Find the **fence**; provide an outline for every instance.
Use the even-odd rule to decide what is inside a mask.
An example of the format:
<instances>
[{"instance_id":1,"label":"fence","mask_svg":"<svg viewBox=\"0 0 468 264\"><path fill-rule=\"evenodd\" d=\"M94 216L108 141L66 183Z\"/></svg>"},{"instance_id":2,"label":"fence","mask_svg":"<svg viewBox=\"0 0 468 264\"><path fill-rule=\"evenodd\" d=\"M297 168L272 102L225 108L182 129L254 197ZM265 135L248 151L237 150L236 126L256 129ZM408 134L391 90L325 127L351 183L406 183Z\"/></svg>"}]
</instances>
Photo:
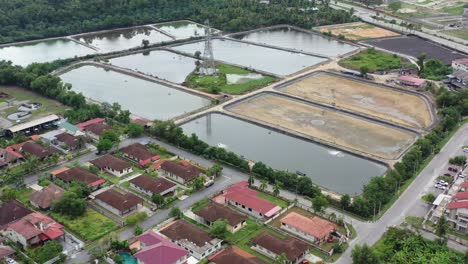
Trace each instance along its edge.
<instances>
[{"instance_id":1,"label":"fence","mask_svg":"<svg viewBox=\"0 0 468 264\"><path fill-rule=\"evenodd\" d=\"M126 225L126 222L124 221L120 218L110 212L109 212L94 204L94 202L90 201L88 201L88 206L95 210L109 218L118 224L122 227Z\"/></svg>"}]
</instances>

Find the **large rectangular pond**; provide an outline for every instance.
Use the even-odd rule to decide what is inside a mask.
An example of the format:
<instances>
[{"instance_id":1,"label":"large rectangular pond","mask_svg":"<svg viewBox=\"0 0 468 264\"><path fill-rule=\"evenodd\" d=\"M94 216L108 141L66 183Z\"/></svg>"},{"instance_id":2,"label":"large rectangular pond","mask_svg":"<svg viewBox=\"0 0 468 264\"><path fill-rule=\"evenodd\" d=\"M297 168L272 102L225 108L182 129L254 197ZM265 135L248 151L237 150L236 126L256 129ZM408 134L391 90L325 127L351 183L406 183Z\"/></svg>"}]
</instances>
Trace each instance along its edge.
<instances>
[{"instance_id":1,"label":"large rectangular pond","mask_svg":"<svg viewBox=\"0 0 468 264\"><path fill-rule=\"evenodd\" d=\"M188 75L195 70L195 64L196 60L190 57L179 55L179 54L163 50L152 50L154 51L143 53L139 53L121 57L114 58L109 60L110 63L117 66L131 69L172 82L180 84L183 83Z\"/></svg>"},{"instance_id":2,"label":"large rectangular pond","mask_svg":"<svg viewBox=\"0 0 468 264\"><path fill-rule=\"evenodd\" d=\"M185 21L174 21L176 22L171 22L159 24L156 24L155 27L162 31L163 31L173 36L177 39L186 39L192 37L200 37L205 36L206 27L193 22Z\"/></svg>"},{"instance_id":3,"label":"large rectangular pond","mask_svg":"<svg viewBox=\"0 0 468 264\"><path fill-rule=\"evenodd\" d=\"M361 193L361 188L373 176L382 176L386 170L385 166L347 153L318 144L289 136L251 123L220 114L211 114L191 121L181 126L187 135L194 133L202 140L213 146L225 146L229 150L244 156L247 160L260 161L276 169L286 170L294 172L299 171L305 173L315 183L326 188L339 193L353 195Z\"/></svg>"},{"instance_id":4,"label":"large rectangular pond","mask_svg":"<svg viewBox=\"0 0 468 264\"><path fill-rule=\"evenodd\" d=\"M98 67L92 66L83 66L65 73L60 76L64 82L73 84L73 91L81 92L85 96L100 102L106 102L110 103L117 102L121 104L122 108L130 110L134 114L149 119L167 120L210 104L210 100L159 84Z\"/></svg>"},{"instance_id":5,"label":"large rectangular pond","mask_svg":"<svg viewBox=\"0 0 468 264\"><path fill-rule=\"evenodd\" d=\"M87 34L74 37L76 39L87 44L99 49L99 52L104 53L128 49L137 47L142 45L142 40L148 40L150 44L173 41L173 39L166 35L156 30L149 27L138 27L140 28L124 29L114 30L106 32L100 32Z\"/></svg>"},{"instance_id":6,"label":"large rectangular pond","mask_svg":"<svg viewBox=\"0 0 468 264\"><path fill-rule=\"evenodd\" d=\"M214 56L215 60L219 60L234 64L240 65L245 67L249 67L278 75L289 75L297 72L309 67L320 63L327 60L324 58L306 55L303 54L249 44L237 41L226 39L214 39L212 43ZM172 47L174 49L183 52L193 54L198 51L203 53L204 47L204 41L194 42L195 43L184 44Z\"/></svg>"},{"instance_id":7,"label":"large rectangular pond","mask_svg":"<svg viewBox=\"0 0 468 264\"><path fill-rule=\"evenodd\" d=\"M358 49L358 47L324 37L318 34L308 33L289 27L283 27L279 28L267 29L241 34L233 35L234 38L247 41L274 46L306 52L328 56L338 56Z\"/></svg>"},{"instance_id":8,"label":"large rectangular pond","mask_svg":"<svg viewBox=\"0 0 468 264\"><path fill-rule=\"evenodd\" d=\"M73 58L75 56L83 56L94 53L96 52L92 49L68 39L54 39L52 40L48 40L8 46L0 47L0 60L12 61L14 65L26 66L32 63L41 63L50 62L59 59Z\"/></svg>"}]
</instances>

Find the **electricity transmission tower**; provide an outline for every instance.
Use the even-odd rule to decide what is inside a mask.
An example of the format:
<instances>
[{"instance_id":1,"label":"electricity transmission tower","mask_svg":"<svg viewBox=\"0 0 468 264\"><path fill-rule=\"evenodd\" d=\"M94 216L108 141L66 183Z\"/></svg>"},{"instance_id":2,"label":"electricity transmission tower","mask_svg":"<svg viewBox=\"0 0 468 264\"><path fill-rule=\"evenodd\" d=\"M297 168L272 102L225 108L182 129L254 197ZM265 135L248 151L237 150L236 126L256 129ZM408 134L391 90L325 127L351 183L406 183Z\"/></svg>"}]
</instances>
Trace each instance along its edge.
<instances>
[{"instance_id":1,"label":"electricity transmission tower","mask_svg":"<svg viewBox=\"0 0 468 264\"><path fill-rule=\"evenodd\" d=\"M204 22L207 26L205 29L205 43L203 55L203 61L201 69L202 74L207 75L211 75L215 73L216 71L214 57L213 53L212 38L212 30L209 24L208 20Z\"/></svg>"}]
</instances>

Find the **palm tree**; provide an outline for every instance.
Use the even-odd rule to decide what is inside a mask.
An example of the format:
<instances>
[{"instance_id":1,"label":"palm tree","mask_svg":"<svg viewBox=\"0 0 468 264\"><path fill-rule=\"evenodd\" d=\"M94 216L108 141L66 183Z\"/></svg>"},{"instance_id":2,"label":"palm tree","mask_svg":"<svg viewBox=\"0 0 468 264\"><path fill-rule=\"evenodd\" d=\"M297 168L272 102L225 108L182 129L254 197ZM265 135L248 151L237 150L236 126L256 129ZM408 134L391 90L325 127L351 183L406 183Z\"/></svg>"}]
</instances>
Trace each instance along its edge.
<instances>
[{"instance_id":1,"label":"palm tree","mask_svg":"<svg viewBox=\"0 0 468 264\"><path fill-rule=\"evenodd\" d=\"M266 180L262 180L260 186L259 187L261 191L265 191L267 187L267 183Z\"/></svg>"},{"instance_id":2,"label":"palm tree","mask_svg":"<svg viewBox=\"0 0 468 264\"><path fill-rule=\"evenodd\" d=\"M273 192L274 196L279 196L281 187L281 185L278 181L274 186L273 188Z\"/></svg>"}]
</instances>

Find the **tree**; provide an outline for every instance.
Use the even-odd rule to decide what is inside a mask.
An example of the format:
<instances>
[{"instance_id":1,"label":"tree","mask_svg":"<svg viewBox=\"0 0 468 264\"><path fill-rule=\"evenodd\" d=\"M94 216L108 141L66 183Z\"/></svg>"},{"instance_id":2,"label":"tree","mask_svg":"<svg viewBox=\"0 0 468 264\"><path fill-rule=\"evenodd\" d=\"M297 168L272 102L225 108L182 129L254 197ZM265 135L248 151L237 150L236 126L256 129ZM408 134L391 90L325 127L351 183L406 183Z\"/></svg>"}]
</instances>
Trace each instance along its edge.
<instances>
[{"instance_id":1,"label":"tree","mask_svg":"<svg viewBox=\"0 0 468 264\"><path fill-rule=\"evenodd\" d=\"M277 182L273 187L273 195L275 196L279 196L281 188L282 188L282 184L279 182Z\"/></svg>"},{"instance_id":2,"label":"tree","mask_svg":"<svg viewBox=\"0 0 468 264\"><path fill-rule=\"evenodd\" d=\"M127 217L126 222L127 224L132 226L137 224L146 219L148 216L146 212L140 212L133 214Z\"/></svg>"},{"instance_id":3,"label":"tree","mask_svg":"<svg viewBox=\"0 0 468 264\"><path fill-rule=\"evenodd\" d=\"M379 258L367 244L365 244L361 246L359 245L355 246L353 250L352 249L352 254L353 264L368 264L372 263L373 264L377 264L381 263L381 262Z\"/></svg>"},{"instance_id":4,"label":"tree","mask_svg":"<svg viewBox=\"0 0 468 264\"><path fill-rule=\"evenodd\" d=\"M196 51L194 54L195 58L198 60L202 59L201 58L201 51Z\"/></svg>"},{"instance_id":5,"label":"tree","mask_svg":"<svg viewBox=\"0 0 468 264\"><path fill-rule=\"evenodd\" d=\"M217 219L213 224L210 231L211 235L220 239L225 239L226 235L228 234L227 227L227 220L223 219Z\"/></svg>"},{"instance_id":6,"label":"tree","mask_svg":"<svg viewBox=\"0 0 468 264\"><path fill-rule=\"evenodd\" d=\"M441 244L446 244L447 240L446 236L449 226L445 216L443 214L439 219L436 225L435 232L435 233L439 238L440 245Z\"/></svg>"},{"instance_id":7,"label":"tree","mask_svg":"<svg viewBox=\"0 0 468 264\"><path fill-rule=\"evenodd\" d=\"M366 77L369 71L369 70L368 66L361 66L360 69L360 74L364 77Z\"/></svg>"},{"instance_id":8,"label":"tree","mask_svg":"<svg viewBox=\"0 0 468 264\"><path fill-rule=\"evenodd\" d=\"M250 174L248 179L248 183L249 187L252 187L253 186L255 182L255 178L254 178L253 174Z\"/></svg>"},{"instance_id":9,"label":"tree","mask_svg":"<svg viewBox=\"0 0 468 264\"><path fill-rule=\"evenodd\" d=\"M262 180L260 185L259 188L263 193L266 189L268 185L266 180Z\"/></svg>"},{"instance_id":10,"label":"tree","mask_svg":"<svg viewBox=\"0 0 468 264\"><path fill-rule=\"evenodd\" d=\"M393 12L397 12L398 10L402 8L402 3L398 1L394 2L393 2L388 5L388 9L389 7Z\"/></svg>"},{"instance_id":11,"label":"tree","mask_svg":"<svg viewBox=\"0 0 468 264\"><path fill-rule=\"evenodd\" d=\"M8 201L14 199L16 199L17 195L17 189L8 187L9 186L6 186L2 188L2 193L1 200L4 201Z\"/></svg>"},{"instance_id":12,"label":"tree","mask_svg":"<svg viewBox=\"0 0 468 264\"><path fill-rule=\"evenodd\" d=\"M128 125L127 126L127 133L130 137L135 138L140 136L144 133L144 129L143 125L139 124L131 123Z\"/></svg>"},{"instance_id":13,"label":"tree","mask_svg":"<svg viewBox=\"0 0 468 264\"><path fill-rule=\"evenodd\" d=\"M278 254L273 263L276 264L287 264L289 261L287 256L284 252L280 254Z\"/></svg>"},{"instance_id":14,"label":"tree","mask_svg":"<svg viewBox=\"0 0 468 264\"><path fill-rule=\"evenodd\" d=\"M326 198L321 195L319 196L318 196L313 199L312 200L312 206L314 211L318 213L322 213L324 210L327 205L328 207L328 202Z\"/></svg>"},{"instance_id":15,"label":"tree","mask_svg":"<svg viewBox=\"0 0 468 264\"><path fill-rule=\"evenodd\" d=\"M148 47L150 43L149 40L145 39L143 39L142 41L142 45L145 49L146 48Z\"/></svg>"},{"instance_id":16,"label":"tree","mask_svg":"<svg viewBox=\"0 0 468 264\"><path fill-rule=\"evenodd\" d=\"M420 74L424 72L424 65L426 57L426 54L425 53L421 53L417 58L417 64L419 68L419 72Z\"/></svg>"},{"instance_id":17,"label":"tree","mask_svg":"<svg viewBox=\"0 0 468 264\"><path fill-rule=\"evenodd\" d=\"M183 212L179 209L181 208L176 207L172 207L172 208L169 213L169 216L175 218L182 218L183 216Z\"/></svg>"},{"instance_id":18,"label":"tree","mask_svg":"<svg viewBox=\"0 0 468 264\"><path fill-rule=\"evenodd\" d=\"M30 254L37 263L44 263L54 258L60 254L63 250L63 246L57 241L53 240L49 240L41 247L36 250L29 252L33 254Z\"/></svg>"},{"instance_id":19,"label":"tree","mask_svg":"<svg viewBox=\"0 0 468 264\"><path fill-rule=\"evenodd\" d=\"M100 152L106 152L113 148L113 142L108 139L102 139L98 142L97 146L97 150Z\"/></svg>"},{"instance_id":20,"label":"tree","mask_svg":"<svg viewBox=\"0 0 468 264\"><path fill-rule=\"evenodd\" d=\"M159 194L156 193L152 195L151 200L154 203L159 206L160 206L164 204L164 197L160 194Z\"/></svg>"},{"instance_id":21,"label":"tree","mask_svg":"<svg viewBox=\"0 0 468 264\"><path fill-rule=\"evenodd\" d=\"M135 225L134 231L134 235L137 236L141 235L143 232L143 230L141 226L137 225L136 227Z\"/></svg>"},{"instance_id":22,"label":"tree","mask_svg":"<svg viewBox=\"0 0 468 264\"><path fill-rule=\"evenodd\" d=\"M212 167L207 170L207 174L208 176L212 176L219 177L221 175L223 168L223 166L218 163L215 163Z\"/></svg>"},{"instance_id":23,"label":"tree","mask_svg":"<svg viewBox=\"0 0 468 264\"><path fill-rule=\"evenodd\" d=\"M206 177L202 175L199 176L193 180L193 187L195 190L199 190L204 187L204 185L206 181Z\"/></svg>"},{"instance_id":24,"label":"tree","mask_svg":"<svg viewBox=\"0 0 468 264\"><path fill-rule=\"evenodd\" d=\"M453 165L462 166L466 163L467 157L463 155L459 156L457 156L449 159L449 163Z\"/></svg>"},{"instance_id":25,"label":"tree","mask_svg":"<svg viewBox=\"0 0 468 264\"><path fill-rule=\"evenodd\" d=\"M347 194L343 195L342 194L340 201L341 208L343 208L345 210L349 208L351 201L351 199L349 195Z\"/></svg>"},{"instance_id":26,"label":"tree","mask_svg":"<svg viewBox=\"0 0 468 264\"><path fill-rule=\"evenodd\" d=\"M87 207L86 202L75 193L73 192L67 191L62 197L62 198L58 200L53 203L52 208L53 212L72 217L78 217L82 216L85 212Z\"/></svg>"}]
</instances>

